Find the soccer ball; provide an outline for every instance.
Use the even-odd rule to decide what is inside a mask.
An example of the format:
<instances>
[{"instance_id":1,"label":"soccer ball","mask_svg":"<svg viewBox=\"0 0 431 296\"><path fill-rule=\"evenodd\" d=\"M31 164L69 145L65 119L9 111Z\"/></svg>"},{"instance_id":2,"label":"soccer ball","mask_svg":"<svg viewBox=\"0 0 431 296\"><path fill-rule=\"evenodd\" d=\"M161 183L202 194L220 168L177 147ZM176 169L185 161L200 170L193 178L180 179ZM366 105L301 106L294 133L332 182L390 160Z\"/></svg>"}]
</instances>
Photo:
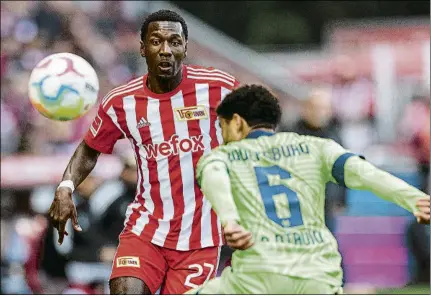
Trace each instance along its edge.
<instances>
[{"instance_id":1,"label":"soccer ball","mask_svg":"<svg viewBox=\"0 0 431 296\"><path fill-rule=\"evenodd\" d=\"M97 75L92 66L84 59L76 55L69 53L59 53L50 55L39 62L33 70L30 77L28 86L29 98L33 106L44 116L51 119L62 121L72 120L84 115L92 108L97 101L99 89L99 83Z\"/></svg>"}]
</instances>

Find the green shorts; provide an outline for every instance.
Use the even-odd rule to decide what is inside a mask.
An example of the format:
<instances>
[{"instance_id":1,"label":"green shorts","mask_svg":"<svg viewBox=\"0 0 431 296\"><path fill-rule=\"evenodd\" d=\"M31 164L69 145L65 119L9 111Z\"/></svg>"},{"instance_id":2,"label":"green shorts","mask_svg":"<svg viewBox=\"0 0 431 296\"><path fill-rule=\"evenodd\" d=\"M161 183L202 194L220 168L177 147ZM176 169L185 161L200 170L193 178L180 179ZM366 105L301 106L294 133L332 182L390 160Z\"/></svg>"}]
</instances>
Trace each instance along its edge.
<instances>
[{"instance_id":1,"label":"green shorts","mask_svg":"<svg viewBox=\"0 0 431 296\"><path fill-rule=\"evenodd\" d=\"M342 294L342 288L340 287L332 286L326 283L310 279L298 278L285 275L266 273L237 273L233 272L232 268L228 267L223 272L221 276L212 280L197 288L190 290L185 294Z\"/></svg>"}]
</instances>

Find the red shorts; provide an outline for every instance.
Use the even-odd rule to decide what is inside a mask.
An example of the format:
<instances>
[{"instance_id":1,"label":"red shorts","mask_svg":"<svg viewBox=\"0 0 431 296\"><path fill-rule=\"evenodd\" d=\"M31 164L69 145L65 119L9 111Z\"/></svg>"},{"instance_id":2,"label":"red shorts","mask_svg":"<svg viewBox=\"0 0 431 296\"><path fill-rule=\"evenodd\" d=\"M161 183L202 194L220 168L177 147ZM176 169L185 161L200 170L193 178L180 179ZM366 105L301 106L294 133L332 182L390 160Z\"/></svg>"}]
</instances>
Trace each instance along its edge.
<instances>
[{"instance_id":1,"label":"red shorts","mask_svg":"<svg viewBox=\"0 0 431 296\"><path fill-rule=\"evenodd\" d=\"M141 279L149 288L153 294L160 288L160 294L182 294L191 289L201 285L208 280L216 276L219 258L220 247L210 247L201 249L186 251L179 251L160 247L142 239L130 231L126 231L121 234L118 248L114 260L110 279L121 277L133 277Z\"/></svg>"}]
</instances>

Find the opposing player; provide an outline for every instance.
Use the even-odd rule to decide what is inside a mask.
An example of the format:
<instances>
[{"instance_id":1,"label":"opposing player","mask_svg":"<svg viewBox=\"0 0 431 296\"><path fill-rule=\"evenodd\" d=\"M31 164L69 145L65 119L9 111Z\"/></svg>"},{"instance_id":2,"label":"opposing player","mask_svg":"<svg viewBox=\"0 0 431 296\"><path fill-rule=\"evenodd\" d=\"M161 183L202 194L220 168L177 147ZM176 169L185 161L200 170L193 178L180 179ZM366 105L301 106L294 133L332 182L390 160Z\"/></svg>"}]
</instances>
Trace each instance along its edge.
<instances>
[{"instance_id":1,"label":"opposing player","mask_svg":"<svg viewBox=\"0 0 431 296\"><path fill-rule=\"evenodd\" d=\"M138 185L135 199L128 207L125 224L114 261L109 290L114 294L142 294L155 293L160 286L162 294L180 294L215 276L218 262L219 249L222 244L221 226L209 203L203 196L195 180L195 168L200 157L221 143L222 139L215 109L224 96L238 85L238 81L231 75L217 69L183 65L187 52L188 29L185 20L175 12L162 10L148 16L142 25L140 54L146 59L148 74L133 80L127 84L116 88L106 95L101 103L96 117L84 139L70 160L49 211L59 235L59 244L64 240L66 222L70 218L76 231L80 230L76 210L71 198L72 191L85 179L95 166L100 153L111 153L114 145L119 138L126 138L131 142L138 166Z\"/></svg>"},{"instance_id":2,"label":"opposing player","mask_svg":"<svg viewBox=\"0 0 431 296\"><path fill-rule=\"evenodd\" d=\"M217 109L224 141L229 144L217 148L200 160L197 171L197 178L204 193L221 219L228 245L239 250L233 253L232 268L225 269L221 276L187 293L208 294L333 294L341 293L342 270L340 266L341 260L336 241L324 224L324 200L325 184L330 181L355 189L368 190L387 200L391 201L414 213L420 223L430 223L430 197L399 179L375 167L360 157L353 154L331 140L291 133L273 133L282 115L277 99L267 90L260 86L252 85L241 87L229 94Z\"/></svg>"}]
</instances>

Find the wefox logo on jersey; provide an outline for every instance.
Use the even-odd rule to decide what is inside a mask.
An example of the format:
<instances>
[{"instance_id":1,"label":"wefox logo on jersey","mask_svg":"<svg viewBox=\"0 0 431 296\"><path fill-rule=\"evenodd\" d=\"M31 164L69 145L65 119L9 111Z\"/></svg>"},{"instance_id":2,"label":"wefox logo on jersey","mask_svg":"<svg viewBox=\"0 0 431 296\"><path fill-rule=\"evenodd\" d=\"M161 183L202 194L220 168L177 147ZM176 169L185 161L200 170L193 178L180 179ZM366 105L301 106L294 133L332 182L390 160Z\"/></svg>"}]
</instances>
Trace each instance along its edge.
<instances>
[{"instance_id":1,"label":"wefox logo on jersey","mask_svg":"<svg viewBox=\"0 0 431 296\"><path fill-rule=\"evenodd\" d=\"M195 136L188 138L180 139L178 135L174 134L168 141L164 141L160 143L156 144L152 144L142 145L145 151L148 158L157 158L161 156L166 157L173 155L177 155L181 152L186 153L192 151L192 152L201 151L205 149L203 142L203 135Z\"/></svg>"},{"instance_id":2,"label":"wefox logo on jersey","mask_svg":"<svg viewBox=\"0 0 431 296\"><path fill-rule=\"evenodd\" d=\"M182 121L194 120L205 119L208 117L205 106L199 105L190 107L175 108L175 115L176 113L177 120Z\"/></svg>"}]
</instances>

